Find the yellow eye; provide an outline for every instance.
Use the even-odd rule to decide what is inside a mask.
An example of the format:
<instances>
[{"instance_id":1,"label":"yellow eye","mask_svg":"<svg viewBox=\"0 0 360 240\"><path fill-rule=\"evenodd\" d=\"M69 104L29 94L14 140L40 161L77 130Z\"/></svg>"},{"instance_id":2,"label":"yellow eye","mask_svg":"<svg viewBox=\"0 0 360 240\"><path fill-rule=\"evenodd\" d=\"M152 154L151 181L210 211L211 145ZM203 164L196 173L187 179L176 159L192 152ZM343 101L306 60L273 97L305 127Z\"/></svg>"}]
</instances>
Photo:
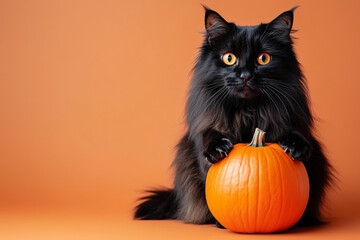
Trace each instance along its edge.
<instances>
[{"instance_id":1,"label":"yellow eye","mask_svg":"<svg viewBox=\"0 0 360 240\"><path fill-rule=\"evenodd\" d=\"M269 54L265 53L262 53L258 56L257 61L260 65L265 65L269 63L271 59Z\"/></svg>"},{"instance_id":2,"label":"yellow eye","mask_svg":"<svg viewBox=\"0 0 360 240\"><path fill-rule=\"evenodd\" d=\"M236 62L236 56L234 54L230 53L226 53L225 55L224 53L222 60L223 58L223 61L225 64L230 66L235 64Z\"/></svg>"}]
</instances>

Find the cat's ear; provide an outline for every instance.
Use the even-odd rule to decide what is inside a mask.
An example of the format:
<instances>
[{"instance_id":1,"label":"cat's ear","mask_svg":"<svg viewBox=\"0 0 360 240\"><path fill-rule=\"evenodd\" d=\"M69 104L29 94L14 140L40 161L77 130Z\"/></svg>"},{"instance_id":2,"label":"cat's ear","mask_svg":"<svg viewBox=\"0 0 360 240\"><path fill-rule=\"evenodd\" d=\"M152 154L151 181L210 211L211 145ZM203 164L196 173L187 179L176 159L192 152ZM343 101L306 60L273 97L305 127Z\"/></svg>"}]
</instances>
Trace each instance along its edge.
<instances>
[{"instance_id":1,"label":"cat's ear","mask_svg":"<svg viewBox=\"0 0 360 240\"><path fill-rule=\"evenodd\" d=\"M228 33L230 26L230 24L222 17L216 12L204 6L205 11L205 26L207 34L208 42L211 44L215 44L220 40Z\"/></svg>"},{"instance_id":2,"label":"cat's ear","mask_svg":"<svg viewBox=\"0 0 360 240\"><path fill-rule=\"evenodd\" d=\"M292 29L293 23L293 14L294 10L298 7L295 7L290 10L282 13L279 16L269 23L267 27L267 31L272 33L273 36L279 38L283 40L289 40L290 38L290 34Z\"/></svg>"}]
</instances>

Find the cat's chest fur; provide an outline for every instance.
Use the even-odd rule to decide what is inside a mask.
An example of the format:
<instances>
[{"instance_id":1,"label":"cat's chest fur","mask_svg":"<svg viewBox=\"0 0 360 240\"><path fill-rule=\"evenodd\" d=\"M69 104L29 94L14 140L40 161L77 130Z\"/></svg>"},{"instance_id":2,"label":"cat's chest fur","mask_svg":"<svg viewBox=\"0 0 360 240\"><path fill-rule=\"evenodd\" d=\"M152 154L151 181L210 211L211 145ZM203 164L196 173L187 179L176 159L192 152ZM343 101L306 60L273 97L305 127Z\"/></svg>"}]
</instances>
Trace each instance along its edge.
<instances>
[{"instance_id":1,"label":"cat's chest fur","mask_svg":"<svg viewBox=\"0 0 360 240\"><path fill-rule=\"evenodd\" d=\"M267 132L267 140L273 142L279 137L277 132L275 133L273 124L269 116L267 116L262 112L260 108L256 108L258 109L229 111L220 116L215 126L215 130L223 133L233 139L237 143L246 143L251 141L256 128L259 128Z\"/></svg>"},{"instance_id":2,"label":"cat's chest fur","mask_svg":"<svg viewBox=\"0 0 360 240\"><path fill-rule=\"evenodd\" d=\"M251 111L237 110L239 111L231 111L219 117L216 126L215 124L215 129L220 132L221 132L230 137L236 142L247 142L251 141L252 133L253 135L253 130L257 127L258 123L257 115L255 110Z\"/></svg>"}]
</instances>

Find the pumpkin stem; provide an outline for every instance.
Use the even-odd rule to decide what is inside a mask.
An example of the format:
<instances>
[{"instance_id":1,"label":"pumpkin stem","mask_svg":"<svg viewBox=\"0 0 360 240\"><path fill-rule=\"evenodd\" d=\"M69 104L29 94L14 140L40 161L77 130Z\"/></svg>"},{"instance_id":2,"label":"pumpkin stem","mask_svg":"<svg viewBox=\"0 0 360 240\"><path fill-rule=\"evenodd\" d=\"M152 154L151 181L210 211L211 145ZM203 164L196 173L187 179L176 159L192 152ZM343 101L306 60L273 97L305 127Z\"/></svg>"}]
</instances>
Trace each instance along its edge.
<instances>
[{"instance_id":1,"label":"pumpkin stem","mask_svg":"<svg viewBox=\"0 0 360 240\"><path fill-rule=\"evenodd\" d=\"M261 147L266 146L265 141L265 134L267 133L262 130L258 128L256 128L254 133L253 138L251 142L248 146Z\"/></svg>"}]
</instances>

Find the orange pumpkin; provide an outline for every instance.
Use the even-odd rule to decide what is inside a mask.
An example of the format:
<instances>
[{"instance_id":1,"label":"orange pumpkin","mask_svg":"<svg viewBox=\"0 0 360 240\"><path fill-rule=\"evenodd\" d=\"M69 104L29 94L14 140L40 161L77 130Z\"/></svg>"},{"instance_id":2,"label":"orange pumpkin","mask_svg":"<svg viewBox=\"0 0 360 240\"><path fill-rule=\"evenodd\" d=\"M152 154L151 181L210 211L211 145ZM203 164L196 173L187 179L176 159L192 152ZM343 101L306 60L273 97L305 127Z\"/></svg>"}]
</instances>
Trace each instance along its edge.
<instances>
[{"instance_id":1,"label":"orange pumpkin","mask_svg":"<svg viewBox=\"0 0 360 240\"><path fill-rule=\"evenodd\" d=\"M307 173L303 163L297 160L293 160L278 144L270 143L265 145L264 140L265 132L259 129L256 129L253 140L250 144L236 144L233 149L226 158L215 164L209 169L206 182L206 199L210 210L213 215L223 226L232 231L246 233L266 233L283 231L291 227L300 219L304 212L308 201L309 193L309 182Z\"/></svg>"}]
</instances>

